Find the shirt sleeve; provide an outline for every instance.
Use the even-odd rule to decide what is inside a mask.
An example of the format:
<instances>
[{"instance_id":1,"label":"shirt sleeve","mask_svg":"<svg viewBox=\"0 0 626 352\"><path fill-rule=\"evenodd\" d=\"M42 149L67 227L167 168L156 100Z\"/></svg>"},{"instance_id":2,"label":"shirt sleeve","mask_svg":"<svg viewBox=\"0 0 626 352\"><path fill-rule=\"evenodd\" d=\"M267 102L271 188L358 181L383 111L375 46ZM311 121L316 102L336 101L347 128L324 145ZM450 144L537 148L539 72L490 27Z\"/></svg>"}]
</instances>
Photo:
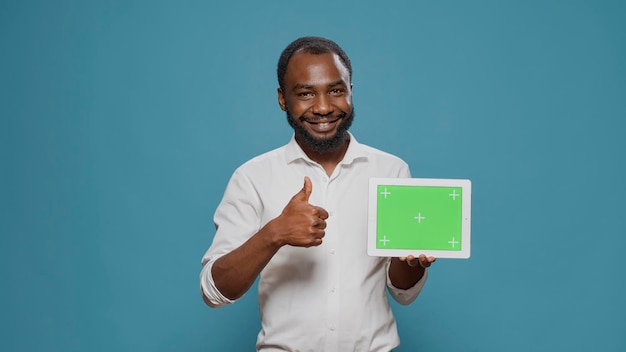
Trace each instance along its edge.
<instances>
[{"instance_id":1,"label":"shirt sleeve","mask_svg":"<svg viewBox=\"0 0 626 352\"><path fill-rule=\"evenodd\" d=\"M227 298L216 288L211 271L214 261L210 261L203 265L200 275L200 284L201 292L206 303L209 307L215 308L223 306L234 303L236 301Z\"/></svg>"},{"instance_id":2,"label":"shirt sleeve","mask_svg":"<svg viewBox=\"0 0 626 352\"><path fill-rule=\"evenodd\" d=\"M231 178L227 186L223 197L215 212L214 219L216 231L211 245L203 257L201 262L203 267L200 273L200 288L205 301L210 307L219 307L236 302L225 297L216 287L211 269L216 260L240 246L249 238L259 230L261 203L252 183L245 173L238 169Z\"/></svg>"},{"instance_id":3,"label":"shirt sleeve","mask_svg":"<svg viewBox=\"0 0 626 352\"><path fill-rule=\"evenodd\" d=\"M428 268L426 268L423 275L420 279L415 285L408 289L403 289L397 288L393 285L389 276L389 269L391 262L391 258L387 264L386 273L387 271L387 286L390 293L394 300L403 305L407 305L413 302L417 297L421 291L426 281L428 274Z\"/></svg>"}]
</instances>

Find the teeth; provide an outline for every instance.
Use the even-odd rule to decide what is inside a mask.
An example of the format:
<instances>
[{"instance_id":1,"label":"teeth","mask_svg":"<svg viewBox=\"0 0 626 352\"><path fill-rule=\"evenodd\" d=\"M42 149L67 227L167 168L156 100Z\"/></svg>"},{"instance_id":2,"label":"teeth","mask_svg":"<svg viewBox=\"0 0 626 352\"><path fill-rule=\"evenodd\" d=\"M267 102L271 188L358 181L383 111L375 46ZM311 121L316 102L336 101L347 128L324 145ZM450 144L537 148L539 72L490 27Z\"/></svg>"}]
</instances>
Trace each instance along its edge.
<instances>
[{"instance_id":1,"label":"teeth","mask_svg":"<svg viewBox=\"0 0 626 352\"><path fill-rule=\"evenodd\" d=\"M325 128L329 126L331 124L327 122L324 123L319 123L318 126L322 128Z\"/></svg>"}]
</instances>

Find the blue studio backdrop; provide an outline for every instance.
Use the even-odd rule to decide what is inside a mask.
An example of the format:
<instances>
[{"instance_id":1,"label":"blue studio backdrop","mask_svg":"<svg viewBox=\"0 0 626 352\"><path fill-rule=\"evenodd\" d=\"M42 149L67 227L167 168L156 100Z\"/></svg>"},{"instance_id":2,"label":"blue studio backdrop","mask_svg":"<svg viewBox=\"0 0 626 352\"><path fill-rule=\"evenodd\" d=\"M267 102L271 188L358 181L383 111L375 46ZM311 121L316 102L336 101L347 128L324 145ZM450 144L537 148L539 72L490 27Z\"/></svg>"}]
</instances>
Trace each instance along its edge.
<instances>
[{"instance_id":1,"label":"blue studio backdrop","mask_svg":"<svg viewBox=\"0 0 626 352\"><path fill-rule=\"evenodd\" d=\"M260 326L255 287L237 304L215 310L204 306L199 293L200 260L215 234L211 218L233 169L249 158L287 143L292 132L277 104L275 66L281 50L292 40L303 35L327 36L342 45L353 61L354 102L357 114L352 130L359 141L400 156L409 163L414 177L468 178L473 181L472 257L467 260L437 260L421 296L410 306L393 305L402 341L399 351L626 351L626 276L624 272L626 192L626 5L621 1L357 1L304 3L287 1L32 1L0 2L0 299L0 351L251 351Z\"/></svg>"}]
</instances>

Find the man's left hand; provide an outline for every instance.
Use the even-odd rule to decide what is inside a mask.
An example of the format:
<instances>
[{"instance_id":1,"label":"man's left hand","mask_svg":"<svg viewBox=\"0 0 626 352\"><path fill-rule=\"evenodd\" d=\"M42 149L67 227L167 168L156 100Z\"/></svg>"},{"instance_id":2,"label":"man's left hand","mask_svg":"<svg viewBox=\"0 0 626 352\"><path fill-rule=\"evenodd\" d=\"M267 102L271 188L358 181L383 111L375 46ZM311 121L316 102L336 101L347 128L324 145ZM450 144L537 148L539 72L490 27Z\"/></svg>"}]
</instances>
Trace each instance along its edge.
<instances>
[{"instance_id":1,"label":"man's left hand","mask_svg":"<svg viewBox=\"0 0 626 352\"><path fill-rule=\"evenodd\" d=\"M426 268L430 267L432 263L436 262L436 258L432 256L427 256L423 254L421 254L416 258L412 255L410 255L406 257L400 257L399 260L402 261L406 261L408 265L408 266L413 267L421 266L422 268Z\"/></svg>"}]
</instances>

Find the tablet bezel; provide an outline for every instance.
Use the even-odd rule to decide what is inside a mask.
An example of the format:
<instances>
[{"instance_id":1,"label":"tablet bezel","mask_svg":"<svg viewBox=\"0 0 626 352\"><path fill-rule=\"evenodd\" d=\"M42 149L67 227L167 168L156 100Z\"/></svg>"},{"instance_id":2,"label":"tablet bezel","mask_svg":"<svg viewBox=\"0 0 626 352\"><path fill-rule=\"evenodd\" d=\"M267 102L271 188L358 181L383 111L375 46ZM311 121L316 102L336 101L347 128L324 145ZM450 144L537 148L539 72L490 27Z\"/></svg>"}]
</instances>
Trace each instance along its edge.
<instances>
[{"instance_id":1,"label":"tablet bezel","mask_svg":"<svg viewBox=\"0 0 626 352\"><path fill-rule=\"evenodd\" d=\"M395 257L405 257L409 255L417 256L421 254L438 258L449 258L466 259L470 257L471 243L471 181L467 179L445 179L423 178L371 178L369 182L368 228L368 255L372 256ZM462 204L461 227L461 250L437 250L421 248L401 249L391 249L377 248L377 217L378 185L397 186L440 187L453 187L462 189L462 194L461 198Z\"/></svg>"}]
</instances>

